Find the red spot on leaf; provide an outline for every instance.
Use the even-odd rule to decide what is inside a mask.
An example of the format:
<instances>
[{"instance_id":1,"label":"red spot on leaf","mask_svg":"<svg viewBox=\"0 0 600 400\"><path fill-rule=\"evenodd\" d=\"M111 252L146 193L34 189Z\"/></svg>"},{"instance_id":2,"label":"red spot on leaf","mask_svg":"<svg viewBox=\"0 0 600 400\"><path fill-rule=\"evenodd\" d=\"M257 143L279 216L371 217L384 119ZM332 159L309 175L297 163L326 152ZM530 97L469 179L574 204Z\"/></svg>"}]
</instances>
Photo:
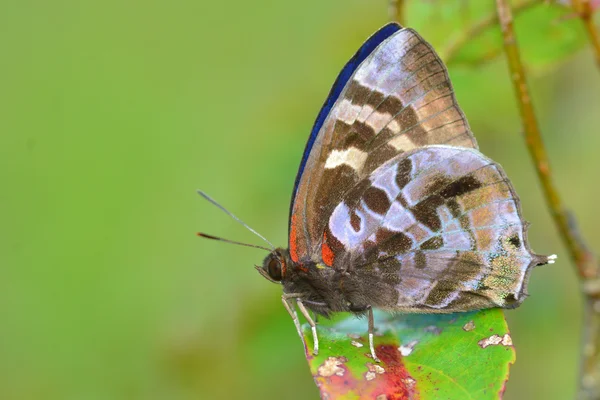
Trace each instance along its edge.
<instances>
[{"instance_id":1,"label":"red spot on leaf","mask_svg":"<svg viewBox=\"0 0 600 400\"><path fill-rule=\"evenodd\" d=\"M384 383L378 391L374 392L375 396L384 394L388 400L420 399L416 384L416 380L410 375L403 362L397 347L390 345L381 345L376 348L376 353L381 360L385 368L386 372L380 376L384 379Z\"/></svg>"},{"instance_id":2,"label":"red spot on leaf","mask_svg":"<svg viewBox=\"0 0 600 400\"><path fill-rule=\"evenodd\" d=\"M359 382L352 375L345 364L347 360L343 357L336 360L338 361L335 366L335 374L325 373L324 375L318 374L314 376L317 385L323 393L327 393L332 399L346 395L357 390ZM326 364L336 358L329 358L321 367L328 369Z\"/></svg>"},{"instance_id":3,"label":"red spot on leaf","mask_svg":"<svg viewBox=\"0 0 600 400\"><path fill-rule=\"evenodd\" d=\"M404 364L396 345L381 345L376 348L376 353L382 362L377 364L370 361L364 361L364 372L353 367L351 372L345 363L336 364L337 373L330 376L324 376L317 374L314 377L323 398L334 399L359 397L363 399L370 399L375 400L384 398L388 400L416 400L420 398L417 388L417 382L409 373ZM359 372L361 377L356 377ZM366 377L371 374L369 379Z\"/></svg>"}]
</instances>

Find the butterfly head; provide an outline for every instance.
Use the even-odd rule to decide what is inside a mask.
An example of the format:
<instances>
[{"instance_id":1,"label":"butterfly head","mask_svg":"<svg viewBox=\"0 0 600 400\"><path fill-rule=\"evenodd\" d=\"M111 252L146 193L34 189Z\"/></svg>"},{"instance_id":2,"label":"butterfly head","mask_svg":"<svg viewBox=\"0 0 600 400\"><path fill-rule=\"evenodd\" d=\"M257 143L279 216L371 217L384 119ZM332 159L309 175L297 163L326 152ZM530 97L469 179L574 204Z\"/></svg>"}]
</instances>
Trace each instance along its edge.
<instances>
[{"instance_id":1,"label":"butterfly head","mask_svg":"<svg viewBox=\"0 0 600 400\"><path fill-rule=\"evenodd\" d=\"M286 250L279 248L271 252L263 261L262 267L256 265L256 268L260 274L268 280L275 283L279 283L285 278L289 261L289 256Z\"/></svg>"}]
</instances>

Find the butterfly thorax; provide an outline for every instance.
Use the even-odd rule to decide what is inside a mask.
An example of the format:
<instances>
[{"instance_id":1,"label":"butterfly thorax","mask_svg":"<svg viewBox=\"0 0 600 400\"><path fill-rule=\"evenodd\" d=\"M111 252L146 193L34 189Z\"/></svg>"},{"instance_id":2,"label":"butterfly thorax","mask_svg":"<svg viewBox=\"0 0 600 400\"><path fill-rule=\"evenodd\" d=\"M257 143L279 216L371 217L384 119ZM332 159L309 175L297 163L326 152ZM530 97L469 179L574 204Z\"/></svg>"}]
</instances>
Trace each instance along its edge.
<instances>
[{"instance_id":1,"label":"butterfly thorax","mask_svg":"<svg viewBox=\"0 0 600 400\"><path fill-rule=\"evenodd\" d=\"M390 301L390 297L396 296L395 290L388 285L377 285L373 279L365 280L361 273L328 267L324 264L308 260L303 262L294 262L291 258L287 249L278 248L264 259L262 268L258 271L268 280L282 284L284 294L294 294L311 310L319 314L326 316L334 312L350 312L361 314L367 311L370 306L377 307L383 307ZM373 288L373 284L380 287Z\"/></svg>"}]
</instances>

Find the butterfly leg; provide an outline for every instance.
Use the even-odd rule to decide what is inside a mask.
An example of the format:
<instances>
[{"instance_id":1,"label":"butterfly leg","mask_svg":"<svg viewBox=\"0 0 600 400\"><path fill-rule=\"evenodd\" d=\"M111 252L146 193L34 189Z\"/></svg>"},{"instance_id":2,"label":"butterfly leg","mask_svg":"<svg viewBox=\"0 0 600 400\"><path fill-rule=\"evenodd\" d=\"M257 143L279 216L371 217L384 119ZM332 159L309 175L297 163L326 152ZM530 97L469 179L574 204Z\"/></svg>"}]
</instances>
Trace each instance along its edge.
<instances>
[{"instance_id":1,"label":"butterfly leg","mask_svg":"<svg viewBox=\"0 0 600 400\"><path fill-rule=\"evenodd\" d=\"M291 316L298 333L304 345L305 345L304 338L299 321L298 316L294 307L290 300L289 301L290 296L286 294L285 293L282 297L282 301L286 310L287 310L290 315Z\"/></svg>"},{"instance_id":2,"label":"butterfly leg","mask_svg":"<svg viewBox=\"0 0 600 400\"><path fill-rule=\"evenodd\" d=\"M374 361L377 362L381 362L377 356L376 355L374 348L374 321L373 310L371 306L368 306L368 331L369 343L370 351Z\"/></svg>"},{"instance_id":3,"label":"butterfly leg","mask_svg":"<svg viewBox=\"0 0 600 400\"><path fill-rule=\"evenodd\" d=\"M313 353L314 355L318 355L319 346L316 328L316 324L311 317L310 314L302 302L301 299L297 299L296 301L299 309L310 325L312 331L314 344L313 349Z\"/></svg>"}]
</instances>

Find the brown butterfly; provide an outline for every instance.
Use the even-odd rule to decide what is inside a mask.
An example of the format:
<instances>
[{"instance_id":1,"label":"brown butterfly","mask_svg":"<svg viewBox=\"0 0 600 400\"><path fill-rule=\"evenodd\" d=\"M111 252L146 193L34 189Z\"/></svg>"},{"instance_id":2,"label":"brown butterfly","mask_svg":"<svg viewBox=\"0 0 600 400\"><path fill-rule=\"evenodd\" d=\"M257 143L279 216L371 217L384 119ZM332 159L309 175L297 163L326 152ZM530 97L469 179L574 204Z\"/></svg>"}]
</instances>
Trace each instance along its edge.
<instances>
[{"instance_id":1,"label":"brown butterfly","mask_svg":"<svg viewBox=\"0 0 600 400\"><path fill-rule=\"evenodd\" d=\"M527 224L522 218L518 196L501 167L479 152L476 141L454 95L446 68L431 46L414 31L393 23L385 26L368 39L342 70L316 120L303 155L292 197L289 226L289 249L271 249L258 271L268 280L283 284L283 302L302 338L302 333L294 302L312 327L315 354L319 351L316 325L308 310L324 316L337 312L367 313L371 356L377 361L373 343L373 308L391 311L417 313L449 313L497 307L514 309L525 299L527 282L532 267L554 262L556 256L534 255L527 242Z\"/></svg>"}]
</instances>

